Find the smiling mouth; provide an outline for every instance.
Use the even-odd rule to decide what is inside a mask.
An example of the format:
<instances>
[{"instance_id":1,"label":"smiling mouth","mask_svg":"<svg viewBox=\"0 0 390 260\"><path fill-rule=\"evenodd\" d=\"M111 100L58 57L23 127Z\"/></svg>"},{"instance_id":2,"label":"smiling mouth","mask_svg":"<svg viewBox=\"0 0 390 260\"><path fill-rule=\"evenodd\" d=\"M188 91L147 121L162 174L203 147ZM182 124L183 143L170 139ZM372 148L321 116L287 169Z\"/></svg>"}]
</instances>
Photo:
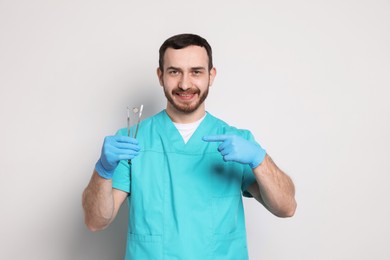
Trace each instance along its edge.
<instances>
[{"instance_id":1,"label":"smiling mouth","mask_svg":"<svg viewBox=\"0 0 390 260\"><path fill-rule=\"evenodd\" d=\"M180 100L190 100L196 95L194 94L177 94L177 96L178 96Z\"/></svg>"},{"instance_id":2,"label":"smiling mouth","mask_svg":"<svg viewBox=\"0 0 390 260\"><path fill-rule=\"evenodd\" d=\"M176 92L175 95L177 96L182 100L189 100L193 98L197 93L195 92Z\"/></svg>"}]
</instances>

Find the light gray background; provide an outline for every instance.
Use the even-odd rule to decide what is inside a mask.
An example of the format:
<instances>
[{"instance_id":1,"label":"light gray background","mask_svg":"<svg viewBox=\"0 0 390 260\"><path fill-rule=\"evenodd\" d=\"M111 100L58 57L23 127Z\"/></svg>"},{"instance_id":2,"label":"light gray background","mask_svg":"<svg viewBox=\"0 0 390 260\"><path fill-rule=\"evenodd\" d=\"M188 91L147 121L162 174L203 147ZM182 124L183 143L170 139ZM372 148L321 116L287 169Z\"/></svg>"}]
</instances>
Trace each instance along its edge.
<instances>
[{"instance_id":1,"label":"light gray background","mask_svg":"<svg viewBox=\"0 0 390 260\"><path fill-rule=\"evenodd\" d=\"M282 169L290 175L296 184L298 208L293 219L278 219L252 200L245 199L250 259L282 260L343 259L390 259L389 161L390 131L390 1L309 1L202 1L52 1L48 0L24 1L0 0L0 172L0 201L1 259L121 259L125 248L126 212L124 207L111 228L99 233L90 233L83 225L81 194L89 179L100 153L103 137L126 125L126 106L144 103L146 117L164 109L165 99L155 74L159 46L170 35L185 32L199 33L212 44L218 74L206 104L208 111L237 127L249 129Z\"/></svg>"}]
</instances>

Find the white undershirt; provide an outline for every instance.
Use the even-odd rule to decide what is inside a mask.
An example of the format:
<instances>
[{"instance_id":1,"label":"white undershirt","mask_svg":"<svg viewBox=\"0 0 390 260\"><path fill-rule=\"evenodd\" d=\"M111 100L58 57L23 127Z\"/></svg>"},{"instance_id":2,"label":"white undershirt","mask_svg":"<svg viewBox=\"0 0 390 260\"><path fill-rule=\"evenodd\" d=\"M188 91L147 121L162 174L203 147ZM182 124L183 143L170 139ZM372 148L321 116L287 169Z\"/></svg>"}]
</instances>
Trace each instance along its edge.
<instances>
[{"instance_id":1,"label":"white undershirt","mask_svg":"<svg viewBox=\"0 0 390 260\"><path fill-rule=\"evenodd\" d=\"M206 115L207 114L197 121L190 123L185 124L173 122L176 127L181 135L184 141L186 144L196 130L205 117Z\"/></svg>"}]
</instances>

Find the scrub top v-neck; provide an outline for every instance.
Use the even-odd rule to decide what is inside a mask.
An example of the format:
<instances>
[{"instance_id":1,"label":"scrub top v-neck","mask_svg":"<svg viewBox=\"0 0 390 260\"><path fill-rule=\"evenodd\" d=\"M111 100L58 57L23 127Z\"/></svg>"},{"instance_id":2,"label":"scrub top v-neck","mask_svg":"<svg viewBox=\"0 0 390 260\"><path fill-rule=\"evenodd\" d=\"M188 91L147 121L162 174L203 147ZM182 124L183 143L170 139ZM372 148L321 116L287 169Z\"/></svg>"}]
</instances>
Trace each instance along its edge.
<instances>
[{"instance_id":1,"label":"scrub top v-neck","mask_svg":"<svg viewBox=\"0 0 390 260\"><path fill-rule=\"evenodd\" d=\"M128 198L129 212L129 217L126 259L248 259L242 195L251 196L246 191L247 187L256 181L249 166L231 162L224 162L217 148L220 143L209 143L202 140L203 135L216 134L232 134L239 135L249 140L254 140L249 130L241 130L230 126L208 113L186 144L182 137L164 109L159 113L141 122L137 136L141 149L140 154L132 160L131 170L126 160L121 162L115 172L113 179L113 188L129 192L131 187L131 193ZM117 135L127 135L127 129L120 129Z\"/></svg>"}]
</instances>

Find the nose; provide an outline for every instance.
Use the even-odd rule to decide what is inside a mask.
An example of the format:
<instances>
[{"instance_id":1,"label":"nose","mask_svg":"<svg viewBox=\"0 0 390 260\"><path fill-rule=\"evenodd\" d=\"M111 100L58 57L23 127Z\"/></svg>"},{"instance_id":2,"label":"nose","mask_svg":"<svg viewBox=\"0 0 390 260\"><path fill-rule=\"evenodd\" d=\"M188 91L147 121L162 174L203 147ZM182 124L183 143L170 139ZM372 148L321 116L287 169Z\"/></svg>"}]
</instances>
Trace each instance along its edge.
<instances>
[{"instance_id":1,"label":"nose","mask_svg":"<svg viewBox=\"0 0 390 260\"><path fill-rule=\"evenodd\" d=\"M192 87L191 85L191 81L189 75L184 73L179 83L179 88L183 90L186 90Z\"/></svg>"}]
</instances>

